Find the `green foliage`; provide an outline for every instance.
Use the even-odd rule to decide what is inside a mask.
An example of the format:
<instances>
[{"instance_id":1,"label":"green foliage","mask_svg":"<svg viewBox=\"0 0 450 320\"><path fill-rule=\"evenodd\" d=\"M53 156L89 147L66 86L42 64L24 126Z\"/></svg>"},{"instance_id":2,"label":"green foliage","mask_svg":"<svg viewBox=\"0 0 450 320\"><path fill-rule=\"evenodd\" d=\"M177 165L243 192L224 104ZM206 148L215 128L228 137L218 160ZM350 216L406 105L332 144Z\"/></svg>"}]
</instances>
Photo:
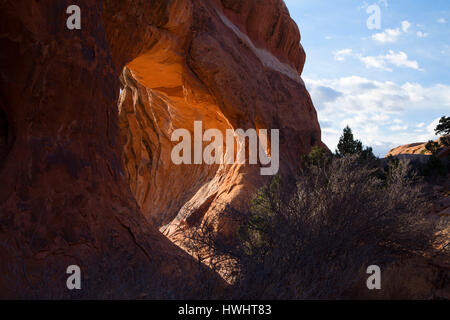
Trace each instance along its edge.
<instances>
[{"instance_id":1,"label":"green foliage","mask_svg":"<svg viewBox=\"0 0 450 320\"><path fill-rule=\"evenodd\" d=\"M448 171L442 160L437 157L437 154L441 147L439 143L431 140L426 144L425 149L430 152L431 152L431 156L426 164L421 170L421 174L427 178L434 177L446 177Z\"/></svg>"},{"instance_id":2,"label":"green foliage","mask_svg":"<svg viewBox=\"0 0 450 320\"><path fill-rule=\"evenodd\" d=\"M341 136L337 147L336 154L339 156L345 156L350 155L357 154L362 152L363 148L362 142L358 140L355 140L351 129L348 125L347 127L344 128L342 136Z\"/></svg>"},{"instance_id":3,"label":"green foliage","mask_svg":"<svg viewBox=\"0 0 450 320\"><path fill-rule=\"evenodd\" d=\"M332 154L327 150L323 148L316 146L314 146L308 155L303 156L302 161L302 162L308 166L317 166L325 164L331 160L332 156Z\"/></svg>"},{"instance_id":4,"label":"green foliage","mask_svg":"<svg viewBox=\"0 0 450 320\"><path fill-rule=\"evenodd\" d=\"M343 297L345 291L353 286L359 271L374 260L386 262L395 260L399 256L427 248L431 233L421 216L425 205L418 189L412 186L408 176L409 168L407 162L394 160L385 181L376 178L375 171L367 162L361 162L358 155L339 158L333 158L327 165L308 168L296 179L295 187L288 192L284 186L286 181L276 176L269 185L260 189L252 205L250 218L244 218L240 228L240 244L236 248L235 256L240 267L240 275L235 284L244 298L274 298L283 299Z\"/></svg>"},{"instance_id":5,"label":"green foliage","mask_svg":"<svg viewBox=\"0 0 450 320\"><path fill-rule=\"evenodd\" d=\"M264 187L259 190L256 196L252 201L251 206L252 209L257 209L260 213L267 214L260 208L268 208L271 210L277 210L279 205L281 204L281 175L275 175L271 180L271 181L268 185ZM267 204L270 203L270 206Z\"/></svg>"},{"instance_id":6,"label":"green foliage","mask_svg":"<svg viewBox=\"0 0 450 320\"><path fill-rule=\"evenodd\" d=\"M229 219L238 225L238 236L231 239L216 236L215 217L205 221L201 228L188 234L185 246L192 252L198 253L200 262L206 260L232 284L231 299L341 299L358 297L354 290L367 279L366 268L375 261L383 267L398 265L406 258L422 257L424 252L431 252L435 227L423 216L429 212L428 198L412 175L409 162L392 158L388 172L383 178L379 178L371 162L362 161L359 155L343 157L332 157L323 165L306 166L291 182L290 177L275 176L268 185L260 189L251 204L250 211L241 212L229 207L226 214L220 212L220 219ZM404 292L404 288L393 287L393 294ZM311 157L322 153L315 149ZM392 278L386 278L386 283L390 282Z\"/></svg>"},{"instance_id":7,"label":"green foliage","mask_svg":"<svg viewBox=\"0 0 450 320\"><path fill-rule=\"evenodd\" d=\"M434 154L433 153L423 169L421 170L421 174L426 177L446 177L447 173L447 169L443 162Z\"/></svg>"},{"instance_id":8,"label":"green foliage","mask_svg":"<svg viewBox=\"0 0 450 320\"><path fill-rule=\"evenodd\" d=\"M435 129L436 136L437 135L446 135L450 134L450 117L446 117L444 116L440 119L439 123Z\"/></svg>"},{"instance_id":9,"label":"green foliage","mask_svg":"<svg viewBox=\"0 0 450 320\"><path fill-rule=\"evenodd\" d=\"M337 147L336 154L339 157L343 157L353 155L360 155L362 159L367 160L375 159L376 158L373 153L373 149L370 147L364 147L361 141L354 138L351 128L348 126L344 128L342 136L341 136Z\"/></svg>"},{"instance_id":10,"label":"green foliage","mask_svg":"<svg viewBox=\"0 0 450 320\"><path fill-rule=\"evenodd\" d=\"M430 152L434 155L439 149L439 143L431 140L426 144L425 149Z\"/></svg>"},{"instance_id":11,"label":"green foliage","mask_svg":"<svg viewBox=\"0 0 450 320\"><path fill-rule=\"evenodd\" d=\"M373 154L373 150L372 147L365 147L360 154L362 159L365 160L374 160L378 158Z\"/></svg>"},{"instance_id":12,"label":"green foliage","mask_svg":"<svg viewBox=\"0 0 450 320\"><path fill-rule=\"evenodd\" d=\"M450 147L450 135L444 135L446 136L442 136L439 140L440 144L445 147Z\"/></svg>"},{"instance_id":13,"label":"green foliage","mask_svg":"<svg viewBox=\"0 0 450 320\"><path fill-rule=\"evenodd\" d=\"M238 233L243 245L245 253L250 256L256 255L258 250L266 246L268 240L266 235L272 216L273 212L277 212L282 204L281 186L281 177L277 175L274 176L269 184L259 189L256 195L251 202L250 211L250 216L246 224L245 228L239 227Z\"/></svg>"}]
</instances>

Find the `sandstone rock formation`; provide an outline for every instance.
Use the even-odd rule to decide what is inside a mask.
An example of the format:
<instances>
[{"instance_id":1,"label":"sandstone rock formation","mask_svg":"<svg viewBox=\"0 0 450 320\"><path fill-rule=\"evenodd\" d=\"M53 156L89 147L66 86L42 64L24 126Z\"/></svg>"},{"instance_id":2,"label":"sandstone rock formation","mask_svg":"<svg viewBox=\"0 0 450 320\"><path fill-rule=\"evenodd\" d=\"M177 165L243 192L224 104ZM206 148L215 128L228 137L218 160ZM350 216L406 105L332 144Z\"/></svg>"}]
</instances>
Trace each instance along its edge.
<instances>
[{"instance_id":1,"label":"sandstone rock formation","mask_svg":"<svg viewBox=\"0 0 450 320\"><path fill-rule=\"evenodd\" d=\"M407 155L431 155L431 152L426 149L427 142L418 142L420 143L415 143L404 145L394 148L387 153L386 157L392 156ZM448 141L449 136L441 136L436 142L441 146L441 150L438 152L437 156L443 159L449 154L450 150L446 142L444 144L444 140Z\"/></svg>"},{"instance_id":2,"label":"sandstone rock formation","mask_svg":"<svg viewBox=\"0 0 450 320\"><path fill-rule=\"evenodd\" d=\"M196 267L192 259L172 244L144 219L129 189L121 163L122 146L119 142L116 103L119 93L119 81L113 65L102 24L101 3L95 0L82 2L83 26L80 31L71 31L65 28L67 15L65 11L72 1L51 1L33 2L25 1L1 1L0 41L2 49L0 57L1 70L0 85L1 90L0 225L0 294L1 298L123 297L172 297L196 289L188 286L198 282L193 271ZM66 268L72 264L80 265L82 272L82 291L69 291L66 287Z\"/></svg>"},{"instance_id":3,"label":"sandstone rock formation","mask_svg":"<svg viewBox=\"0 0 450 320\"><path fill-rule=\"evenodd\" d=\"M426 151L425 147L426 143L422 142L418 142L420 143L415 143L404 145L394 148L387 153L386 157L399 155L404 154L422 154Z\"/></svg>"},{"instance_id":4,"label":"sandstone rock formation","mask_svg":"<svg viewBox=\"0 0 450 320\"><path fill-rule=\"evenodd\" d=\"M299 156L322 142L315 109L300 77L305 59L298 29L290 18L283 1L201 0L138 0L78 1L82 15L82 30L68 30L66 8L73 3L69 0L49 1L1 1L0 40L2 49L0 58L0 298L31 298L110 297L133 298L195 297L198 289L197 267L191 258L165 238L157 229L181 220L197 225L211 206L245 200L263 181L256 166L175 166L168 160L169 135L176 128L192 129L193 120L202 120L206 128L277 128L281 130L281 172L287 174L295 170ZM80 265L82 272L82 290L69 291L66 287L66 267L73 264ZM221 284L214 274L202 270L202 287L210 280L213 293ZM122 93L119 99L119 76L122 80Z\"/></svg>"},{"instance_id":5,"label":"sandstone rock formation","mask_svg":"<svg viewBox=\"0 0 450 320\"><path fill-rule=\"evenodd\" d=\"M300 43L300 34L282 1L180 1L171 1L166 7L159 1L167 17L164 21L156 21L145 30L138 30L136 36L120 21L136 21L153 18L138 16L128 11L126 16L110 13L117 12L117 8L106 8L108 33L112 49L120 37L129 37L130 32L141 41L140 55L129 63L122 74L123 91L119 103L120 130L125 143L123 158L132 191L145 216L167 234L171 234L179 224L195 227L214 212L222 210L225 204L241 208L246 205L257 188L267 181L260 173L259 165L174 165L169 157L175 143L170 141L172 132L181 127L193 132L194 121L203 121L203 130L214 128L223 132L227 129L280 129L281 141L280 152L281 174L295 174L301 155L309 152L314 145L321 145L321 134L315 110L300 75L305 61L305 54ZM120 52L128 53L125 49L115 48ZM219 223L222 232L227 228Z\"/></svg>"}]
</instances>

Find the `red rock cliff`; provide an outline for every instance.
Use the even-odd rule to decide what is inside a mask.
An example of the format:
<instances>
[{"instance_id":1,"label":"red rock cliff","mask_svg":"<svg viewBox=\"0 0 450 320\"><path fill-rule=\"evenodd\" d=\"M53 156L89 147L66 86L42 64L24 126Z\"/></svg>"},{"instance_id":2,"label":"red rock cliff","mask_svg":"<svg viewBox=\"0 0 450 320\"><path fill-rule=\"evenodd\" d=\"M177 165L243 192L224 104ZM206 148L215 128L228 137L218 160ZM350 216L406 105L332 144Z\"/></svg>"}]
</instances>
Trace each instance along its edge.
<instances>
[{"instance_id":1,"label":"red rock cliff","mask_svg":"<svg viewBox=\"0 0 450 320\"><path fill-rule=\"evenodd\" d=\"M123 90L119 103L120 128L126 146L123 157L131 188L145 216L167 233L171 233L180 222L195 226L212 213L222 210L225 203L240 207L245 205L257 188L267 181L260 173L259 165L220 165L215 166L195 165L174 165L169 157L175 144L170 139L172 132L181 127L193 132L194 121L202 121L204 130L214 128L223 132L227 129L280 129L281 141L280 152L281 166L280 173L289 174L296 171L301 155L307 153L315 145L321 144L321 134L315 110L300 75L305 61L305 54L300 42L300 34L283 1L192 1L178 0L169 2L159 1L152 2L161 14L151 16L141 12L133 14L126 1L120 1L105 10L108 39L113 49L120 53L112 56L125 57L115 65L129 61L122 75ZM129 43L139 43L137 48Z\"/></svg>"},{"instance_id":2,"label":"red rock cliff","mask_svg":"<svg viewBox=\"0 0 450 320\"><path fill-rule=\"evenodd\" d=\"M192 130L193 121L202 120L205 128L255 128L280 129L281 172L287 174L296 170L298 158L321 140L316 113L300 76L305 59L297 27L290 18L283 1L129 0L77 1L82 13L82 29L71 31L66 28L66 9L74 1L40 1L17 0L1 2L0 37L0 182L0 296L11 298L130 297L195 297L195 266L192 259L166 239L157 229L190 218L194 226L211 210L225 203L245 203L253 191L264 182L257 166L238 165L220 166L174 166L170 160L170 135L177 127ZM80 265L84 290L73 292L66 289L66 267L72 264ZM203 276L219 284L214 276L207 273Z\"/></svg>"},{"instance_id":3,"label":"red rock cliff","mask_svg":"<svg viewBox=\"0 0 450 320\"><path fill-rule=\"evenodd\" d=\"M73 1L22 1L1 1L0 38L1 47L0 60L0 118L2 147L0 165L0 298L83 298L195 297L196 265L190 257L175 246L146 221L131 194L121 161L122 146L119 142L117 107L120 85L112 60L103 25L101 2L94 0L78 1L82 11L82 30L70 32L66 27L66 9ZM66 268L73 264L81 266L82 290L69 291L66 286Z\"/></svg>"}]
</instances>

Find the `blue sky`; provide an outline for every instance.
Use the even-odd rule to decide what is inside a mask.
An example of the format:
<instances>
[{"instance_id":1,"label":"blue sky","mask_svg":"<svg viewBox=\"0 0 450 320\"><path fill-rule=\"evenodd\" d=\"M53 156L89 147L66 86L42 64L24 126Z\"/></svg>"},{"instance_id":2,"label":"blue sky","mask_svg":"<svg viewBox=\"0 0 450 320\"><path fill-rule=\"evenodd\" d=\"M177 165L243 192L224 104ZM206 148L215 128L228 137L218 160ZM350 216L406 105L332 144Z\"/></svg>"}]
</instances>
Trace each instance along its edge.
<instances>
[{"instance_id":1,"label":"blue sky","mask_svg":"<svg viewBox=\"0 0 450 320\"><path fill-rule=\"evenodd\" d=\"M355 136L366 145L372 146L377 155L384 156L391 148L404 144L429 140L435 138L433 129L442 115L450 116L450 0L425 0L337 0L333 1L315 0L285 0L292 17L298 23L307 57L303 77L318 112L325 143L334 151L343 127L348 124L353 129ZM380 29L368 29L367 21L371 15L365 10L375 4L380 10Z\"/></svg>"}]
</instances>

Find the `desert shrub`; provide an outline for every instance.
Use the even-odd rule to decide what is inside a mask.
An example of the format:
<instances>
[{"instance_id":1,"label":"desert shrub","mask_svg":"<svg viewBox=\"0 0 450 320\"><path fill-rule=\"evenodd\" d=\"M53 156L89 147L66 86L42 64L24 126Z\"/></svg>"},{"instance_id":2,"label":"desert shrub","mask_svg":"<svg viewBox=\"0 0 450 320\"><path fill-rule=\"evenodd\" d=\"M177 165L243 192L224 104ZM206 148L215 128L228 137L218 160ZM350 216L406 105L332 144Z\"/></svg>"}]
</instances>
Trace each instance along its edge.
<instances>
[{"instance_id":1,"label":"desert shrub","mask_svg":"<svg viewBox=\"0 0 450 320\"><path fill-rule=\"evenodd\" d=\"M429 180L440 180L444 179L447 175L448 171L444 163L434 154L432 155L431 155L429 159L425 165L421 167L420 173Z\"/></svg>"},{"instance_id":2,"label":"desert shrub","mask_svg":"<svg viewBox=\"0 0 450 320\"><path fill-rule=\"evenodd\" d=\"M444 146L445 148L447 142L447 136L445 136L436 141L431 140L425 145L425 149L420 153L425 154L431 154L428 160L424 165L419 163L415 165L419 174L424 177L430 182L436 183L446 178L448 171L447 167L441 159L437 156Z\"/></svg>"},{"instance_id":3,"label":"desert shrub","mask_svg":"<svg viewBox=\"0 0 450 320\"><path fill-rule=\"evenodd\" d=\"M370 265L386 266L393 262L419 255L430 248L433 227L422 217L427 208L427 202L419 187L412 184L408 175L410 171L406 162L401 161L390 171L385 180L379 179L376 170L359 159L358 155L332 159L327 166L308 166L298 175L293 188L290 182L287 186L281 177L274 177L271 183L260 190L254 199L250 212L241 213L230 208L227 217L238 225L235 241L228 241L219 237L210 223L206 222L201 229L190 233L186 240L186 247L194 248L210 261L219 261L221 272L233 285L231 298L264 299L299 299L342 298L349 297L352 288L365 281L365 269Z\"/></svg>"},{"instance_id":4,"label":"desert shrub","mask_svg":"<svg viewBox=\"0 0 450 320\"><path fill-rule=\"evenodd\" d=\"M437 155L441 149L442 151L441 144L444 146L443 142L446 143L445 137L442 137L438 142L430 140L425 146L425 150L421 153L425 154L427 151L431 153L429 159L425 165L419 165L419 173L425 177L429 180L436 182L443 179L447 176L448 171L446 166L441 159L439 159Z\"/></svg>"},{"instance_id":5,"label":"desert shrub","mask_svg":"<svg viewBox=\"0 0 450 320\"><path fill-rule=\"evenodd\" d=\"M302 158L302 163L305 165L310 166L319 165L323 165L327 163L331 160L332 156L332 153L328 150L327 149L316 146L314 146L308 155L304 155Z\"/></svg>"},{"instance_id":6,"label":"desert shrub","mask_svg":"<svg viewBox=\"0 0 450 320\"><path fill-rule=\"evenodd\" d=\"M432 153L430 154L436 154L440 147L439 143L432 140L431 140L425 145L425 149L430 152Z\"/></svg>"},{"instance_id":7,"label":"desert shrub","mask_svg":"<svg viewBox=\"0 0 450 320\"><path fill-rule=\"evenodd\" d=\"M450 135L445 135L439 138L439 143L444 147L450 147Z\"/></svg>"},{"instance_id":8,"label":"desert shrub","mask_svg":"<svg viewBox=\"0 0 450 320\"><path fill-rule=\"evenodd\" d=\"M390 156L383 162L380 163L383 165L380 165L377 177L387 182L389 178L398 171L403 172L405 180L408 180L411 184L424 182L423 175L420 174L423 170L424 164L417 160L402 160L396 157Z\"/></svg>"}]
</instances>

